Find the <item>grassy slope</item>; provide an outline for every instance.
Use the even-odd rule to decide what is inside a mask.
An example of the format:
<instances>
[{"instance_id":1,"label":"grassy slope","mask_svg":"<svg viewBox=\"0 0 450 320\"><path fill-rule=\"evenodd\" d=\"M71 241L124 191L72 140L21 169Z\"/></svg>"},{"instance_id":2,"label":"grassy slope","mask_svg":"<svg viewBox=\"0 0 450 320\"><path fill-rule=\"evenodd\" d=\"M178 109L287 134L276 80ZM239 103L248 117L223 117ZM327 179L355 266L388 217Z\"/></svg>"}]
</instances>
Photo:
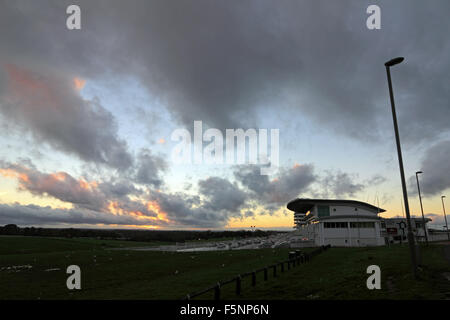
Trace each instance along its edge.
<instances>
[{"instance_id":1,"label":"grassy slope","mask_svg":"<svg viewBox=\"0 0 450 320\"><path fill-rule=\"evenodd\" d=\"M364 299L448 299L450 295L450 282L442 277L442 273L450 270L448 262L443 258L443 246L432 245L428 248L422 247L421 252L423 265L419 280L415 282L412 278L409 250L407 246L401 246L397 245L390 248L383 247L369 248L333 248L317 256L308 264L299 266L275 279L271 279L264 283L260 283L254 288L248 287L244 289L240 299ZM369 265L378 265L381 270L381 290L367 290L366 281L369 275L365 271ZM232 294L226 297L236 299Z\"/></svg>"},{"instance_id":2,"label":"grassy slope","mask_svg":"<svg viewBox=\"0 0 450 320\"><path fill-rule=\"evenodd\" d=\"M145 251L109 250L108 247L147 245L149 243L137 243L84 239L62 239L27 237L0 237L0 294L0 299L178 299L186 294L209 286L218 280L225 279L236 275L286 258L289 249L278 249L225 251L194 253L174 253ZM82 291L69 291L66 287L66 280L68 276L65 272L67 266L73 264L80 265L82 275ZM16 265L32 265L31 269L16 272L1 268ZM61 268L56 271L44 271L51 268Z\"/></svg>"}]
</instances>

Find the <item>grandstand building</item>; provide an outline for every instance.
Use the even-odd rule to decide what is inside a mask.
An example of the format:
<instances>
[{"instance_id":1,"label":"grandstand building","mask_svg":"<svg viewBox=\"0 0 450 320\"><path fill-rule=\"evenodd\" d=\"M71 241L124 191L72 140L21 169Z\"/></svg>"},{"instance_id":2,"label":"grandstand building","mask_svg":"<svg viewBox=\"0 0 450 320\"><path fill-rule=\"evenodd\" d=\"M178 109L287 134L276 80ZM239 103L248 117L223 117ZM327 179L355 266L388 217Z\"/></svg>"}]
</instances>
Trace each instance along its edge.
<instances>
[{"instance_id":1,"label":"grandstand building","mask_svg":"<svg viewBox=\"0 0 450 320\"><path fill-rule=\"evenodd\" d=\"M300 238L304 241L309 241L318 246L324 245L357 247L358 246L379 246L389 243L403 241L407 231L405 228L406 224L406 219L402 218L395 218L385 219L378 215L386 210L364 202L353 200L308 199L307 199L295 199L287 204L287 208L294 212L294 223ZM424 233L421 218L412 218L412 225L414 234L418 240L424 239ZM426 219L425 223L432 220Z\"/></svg>"}]
</instances>

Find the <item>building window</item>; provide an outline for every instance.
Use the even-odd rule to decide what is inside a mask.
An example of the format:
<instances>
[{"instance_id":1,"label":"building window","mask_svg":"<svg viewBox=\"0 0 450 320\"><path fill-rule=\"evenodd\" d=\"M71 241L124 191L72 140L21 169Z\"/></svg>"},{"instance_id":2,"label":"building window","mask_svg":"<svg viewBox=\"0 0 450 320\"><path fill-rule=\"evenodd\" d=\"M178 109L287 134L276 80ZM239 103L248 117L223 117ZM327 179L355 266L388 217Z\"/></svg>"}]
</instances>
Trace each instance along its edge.
<instances>
[{"instance_id":1,"label":"building window","mask_svg":"<svg viewBox=\"0 0 450 320\"><path fill-rule=\"evenodd\" d=\"M347 228L347 222L325 222L324 224L324 228Z\"/></svg>"},{"instance_id":2,"label":"building window","mask_svg":"<svg viewBox=\"0 0 450 320\"><path fill-rule=\"evenodd\" d=\"M321 217L330 216L330 210L329 206L319 206L321 205L317 206L318 212L318 217Z\"/></svg>"},{"instance_id":3,"label":"building window","mask_svg":"<svg viewBox=\"0 0 450 320\"><path fill-rule=\"evenodd\" d=\"M350 225L351 228L375 228L375 223L373 222L351 222Z\"/></svg>"}]
</instances>

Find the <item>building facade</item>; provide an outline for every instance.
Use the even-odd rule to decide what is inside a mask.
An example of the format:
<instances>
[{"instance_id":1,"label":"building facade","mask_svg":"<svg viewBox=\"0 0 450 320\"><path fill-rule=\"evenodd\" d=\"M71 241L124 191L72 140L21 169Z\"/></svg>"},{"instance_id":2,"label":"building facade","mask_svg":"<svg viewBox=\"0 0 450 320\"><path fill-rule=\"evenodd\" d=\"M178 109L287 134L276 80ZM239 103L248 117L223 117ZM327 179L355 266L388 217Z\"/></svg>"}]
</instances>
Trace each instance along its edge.
<instances>
[{"instance_id":1,"label":"building facade","mask_svg":"<svg viewBox=\"0 0 450 320\"><path fill-rule=\"evenodd\" d=\"M407 242L407 236L408 230L407 225L406 218L386 218L381 221L381 228L382 236L390 243L398 243ZM430 235L426 224L432 220L428 218L425 218L425 231L423 225L423 219L419 218L411 217L411 225L413 234L416 240L421 242L425 241L425 232L430 241Z\"/></svg>"},{"instance_id":2,"label":"building facade","mask_svg":"<svg viewBox=\"0 0 450 320\"><path fill-rule=\"evenodd\" d=\"M397 243L406 241L407 231L407 224L405 218L383 218L378 215L386 210L364 202L353 200L307 199L296 199L288 203L287 208L294 212L294 221L296 232L301 240L310 242L317 246L325 245L354 247L365 246L379 246L391 243ZM412 218L411 221L413 233L417 241L424 241L426 232L428 236L428 231L424 231L422 218ZM426 218L425 221L425 230L427 230L426 225L431 219Z\"/></svg>"},{"instance_id":3,"label":"building facade","mask_svg":"<svg viewBox=\"0 0 450 320\"><path fill-rule=\"evenodd\" d=\"M294 219L295 227L303 240L311 240L318 246L331 244L333 246L376 246L385 244L385 240L381 233L381 218L378 214L385 211L385 210L363 202L352 200L305 199L296 199L288 203L287 208L294 211Z\"/></svg>"}]
</instances>

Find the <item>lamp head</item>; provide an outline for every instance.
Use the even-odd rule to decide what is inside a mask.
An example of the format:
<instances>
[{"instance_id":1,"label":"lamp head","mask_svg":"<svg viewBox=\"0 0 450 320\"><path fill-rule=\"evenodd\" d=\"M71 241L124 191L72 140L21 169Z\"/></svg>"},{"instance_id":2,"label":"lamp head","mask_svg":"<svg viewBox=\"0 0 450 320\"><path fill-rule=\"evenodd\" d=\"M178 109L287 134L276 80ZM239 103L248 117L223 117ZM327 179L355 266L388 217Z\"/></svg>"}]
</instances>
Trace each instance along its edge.
<instances>
[{"instance_id":1,"label":"lamp head","mask_svg":"<svg viewBox=\"0 0 450 320\"><path fill-rule=\"evenodd\" d=\"M392 59L386 62L385 65L386 67L390 67L400 63L405 59L402 57L398 57L393 59Z\"/></svg>"},{"instance_id":2,"label":"lamp head","mask_svg":"<svg viewBox=\"0 0 450 320\"><path fill-rule=\"evenodd\" d=\"M423 172L422 171L418 171L417 170L416 175L418 174L422 174Z\"/></svg>"}]
</instances>

